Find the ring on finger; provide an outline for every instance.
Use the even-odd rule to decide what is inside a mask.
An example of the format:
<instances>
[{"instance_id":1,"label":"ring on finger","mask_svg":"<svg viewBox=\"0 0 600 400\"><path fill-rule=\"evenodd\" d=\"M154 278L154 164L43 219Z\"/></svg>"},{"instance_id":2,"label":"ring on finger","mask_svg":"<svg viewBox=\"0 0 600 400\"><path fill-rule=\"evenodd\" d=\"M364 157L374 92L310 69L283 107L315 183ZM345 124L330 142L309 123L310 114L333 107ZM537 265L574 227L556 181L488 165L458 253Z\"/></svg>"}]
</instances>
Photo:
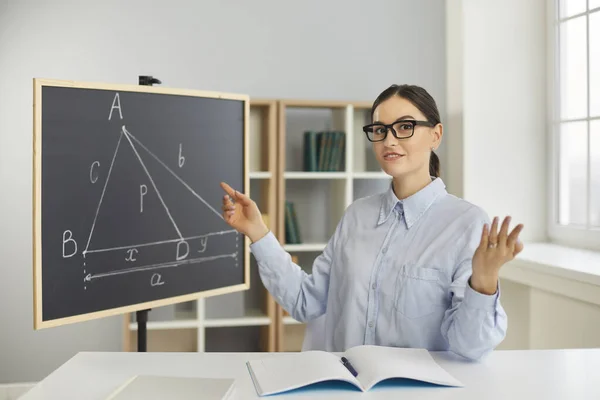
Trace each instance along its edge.
<instances>
[{"instance_id":1,"label":"ring on finger","mask_svg":"<svg viewBox=\"0 0 600 400\"><path fill-rule=\"evenodd\" d=\"M491 242L488 244L488 248L493 248L497 247L497 243L493 242Z\"/></svg>"}]
</instances>

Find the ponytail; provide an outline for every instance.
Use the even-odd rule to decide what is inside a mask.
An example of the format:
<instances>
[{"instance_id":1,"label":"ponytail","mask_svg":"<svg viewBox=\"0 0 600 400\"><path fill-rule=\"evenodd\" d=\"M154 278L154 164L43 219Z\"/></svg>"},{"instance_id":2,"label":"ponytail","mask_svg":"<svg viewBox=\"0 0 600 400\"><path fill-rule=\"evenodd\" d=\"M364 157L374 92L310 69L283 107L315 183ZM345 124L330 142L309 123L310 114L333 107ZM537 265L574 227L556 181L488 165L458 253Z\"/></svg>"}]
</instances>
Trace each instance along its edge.
<instances>
[{"instance_id":1,"label":"ponytail","mask_svg":"<svg viewBox=\"0 0 600 400\"><path fill-rule=\"evenodd\" d=\"M432 151L431 152L429 166L429 172L430 176L437 177L435 178L440 177L440 161L438 156Z\"/></svg>"}]
</instances>

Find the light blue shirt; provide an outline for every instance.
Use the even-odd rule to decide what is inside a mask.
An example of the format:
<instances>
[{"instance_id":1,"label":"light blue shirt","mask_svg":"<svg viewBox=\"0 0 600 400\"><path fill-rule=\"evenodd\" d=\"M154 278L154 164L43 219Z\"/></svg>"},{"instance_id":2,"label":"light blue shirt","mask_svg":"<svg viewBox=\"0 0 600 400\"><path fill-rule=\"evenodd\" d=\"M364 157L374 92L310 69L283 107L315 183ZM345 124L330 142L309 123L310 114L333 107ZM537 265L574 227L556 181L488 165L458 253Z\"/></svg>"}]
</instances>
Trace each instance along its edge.
<instances>
[{"instance_id":1,"label":"light blue shirt","mask_svg":"<svg viewBox=\"0 0 600 400\"><path fill-rule=\"evenodd\" d=\"M479 359L492 350L505 338L507 317L499 301L500 288L492 295L484 295L472 289L468 282L472 272L472 257L479 244L484 223L489 223L489 217L481 208L448 193L441 178L436 178L422 190L403 200L397 199L391 185L387 191L356 200L345 211L323 252L315 260L310 275L296 265L271 232L251 245L251 251L257 261L262 282L278 303L296 320L305 322L325 314L325 351L343 351L357 345L374 345L448 350L471 359Z\"/></svg>"}]
</instances>

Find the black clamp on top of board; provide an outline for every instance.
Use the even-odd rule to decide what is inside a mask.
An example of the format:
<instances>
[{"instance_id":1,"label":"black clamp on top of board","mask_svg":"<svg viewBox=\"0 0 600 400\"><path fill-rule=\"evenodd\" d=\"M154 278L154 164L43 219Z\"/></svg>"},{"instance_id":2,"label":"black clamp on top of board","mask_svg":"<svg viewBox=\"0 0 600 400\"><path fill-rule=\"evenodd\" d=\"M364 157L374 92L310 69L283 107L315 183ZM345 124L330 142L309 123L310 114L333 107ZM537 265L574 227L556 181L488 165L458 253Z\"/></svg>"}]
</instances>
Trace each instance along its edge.
<instances>
[{"instance_id":1,"label":"black clamp on top of board","mask_svg":"<svg viewBox=\"0 0 600 400\"><path fill-rule=\"evenodd\" d=\"M162 82L158 79L151 76L145 76L141 75L143 76L139 76L139 85L144 85L151 86L154 84L161 84Z\"/></svg>"}]
</instances>

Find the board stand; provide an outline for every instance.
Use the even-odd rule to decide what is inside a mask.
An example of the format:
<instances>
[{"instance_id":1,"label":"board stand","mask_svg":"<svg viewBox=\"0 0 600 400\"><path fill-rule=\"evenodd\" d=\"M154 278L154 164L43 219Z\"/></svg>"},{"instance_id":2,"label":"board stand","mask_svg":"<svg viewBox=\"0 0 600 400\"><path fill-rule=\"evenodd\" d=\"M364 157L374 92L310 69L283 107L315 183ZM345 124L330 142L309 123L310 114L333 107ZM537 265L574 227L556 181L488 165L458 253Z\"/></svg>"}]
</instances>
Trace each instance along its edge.
<instances>
[{"instance_id":1,"label":"board stand","mask_svg":"<svg viewBox=\"0 0 600 400\"><path fill-rule=\"evenodd\" d=\"M147 327L148 313L150 309L145 310L140 310L136 312L137 330L137 340L138 352L147 352Z\"/></svg>"},{"instance_id":2,"label":"board stand","mask_svg":"<svg viewBox=\"0 0 600 400\"><path fill-rule=\"evenodd\" d=\"M142 310L136 311L137 333L137 342L138 352L147 352L147 330L148 312L151 310L149 309ZM153 84L161 84L161 81L151 76L139 76L138 81L139 85L153 86Z\"/></svg>"}]
</instances>

